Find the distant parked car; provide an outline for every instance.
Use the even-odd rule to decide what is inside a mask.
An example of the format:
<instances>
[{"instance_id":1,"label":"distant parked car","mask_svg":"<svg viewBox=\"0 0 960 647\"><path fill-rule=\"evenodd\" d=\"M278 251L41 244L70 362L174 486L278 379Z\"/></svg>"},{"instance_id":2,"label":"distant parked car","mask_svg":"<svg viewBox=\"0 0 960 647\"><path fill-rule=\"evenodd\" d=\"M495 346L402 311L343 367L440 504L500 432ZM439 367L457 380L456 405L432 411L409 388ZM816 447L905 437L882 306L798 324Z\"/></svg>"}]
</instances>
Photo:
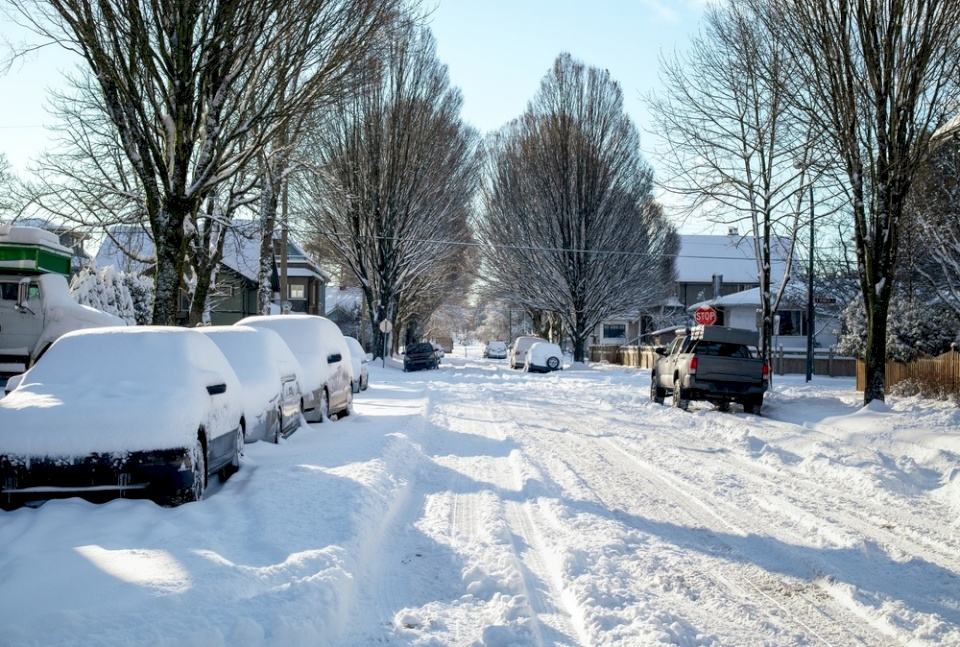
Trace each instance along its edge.
<instances>
[{"instance_id":1,"label":"distant parked car","mask_svg":"<svg viewBox=\"0 0 960 647\"><path fill-rule=\"evenodd\" d=\"M483 357L491 359L506 359L508 355L508 350L505 342L501 341L489 341L486 345L483 352Z\"/></svg>"},{"instance_id":2,"label":"distant parked car","mask_svg":"<svg viewBox=\"0 0 960 647\"><path fill-rule=\"evenodd\" d=\"M0 507L12 508L25 502L78 496L96 501L120 497L150 498L161 504L175 505L203 498L209 474L218 473L222 481L239 468L244 446L241 391L237 376L215 342L193 329L144 325L140 327L109 327L71 332L58 339L0 403Z\"/></svg>"},{"instance_id":3,"label":"distant parked car","mask_svg":"<svg viewBox=\"0 0 960 647\"><path fill-rule=\"evenodd\" d=\"M405 348L403 362L403 369L405 372L423 369L437 369L439 365L439 360L434 349L432 344L424 342L409 345Z\"/></svg>"},{"instance_id":4,"label":"distant parked car","mask_svg":"<svg viewBox=\"0 0 960 647\"><path fill-rule=\"evenodd\" d=\"M352 357L353 373L352 387L355 394L368 388L369 376L368 365L370 358L358 340L349 336L344 336Z\"/></svg>"},{"instance_id":5,"label":"distant parked car","mask_svg":"<svg viewBox=\"0 0 960 647\"><path fill-rule=\"evenodd\" d=\"M544 341L539 341L530 346L527 352L524 365L524 370L530 372L538 372L543 373L562 370L563 362L563 352L559 345Z\"/></svg>"},{"instance_id":6,"label":"distant parked car","mask_svg":"<svg viewBox=\"0 0 960 647\"><path fill-rule=\"evenodd\" d=\"M434 350L437 357L438 365L441 361L445 356L444 348L438 343L432 341L432 346Z\"/></svg>"},{"instance_id":7,"label":"distant parked car","mask_svg":"<svg viewBox=\"0 0 960 647\"><path fill-rule=\"evenodd\" d=\"M213 326L196 329L213 340L230 363L240 382L245 423L245 438L247 442L265 440L276 443L282 437L288 437L299 427L301 418L301 393L299 384L301 368L289 348L277 333L269 329L244 326Z\"/></svg>"},{"instance_id":8,"label":"distant parked car","mask_svg":"<svg viewBox=\"0 0 960 647\"><path fill-rule=\"evenodd\" d=\"M307 422L322 422L333 417L348 414L352 403L352 364L349 349L342 333L335 323L323 317L313 315L290 314L286 315L268 315L247 317L234 325L240 325L271 329L281 336L301 365L301 390L303 397L302 409Z\"/></svg>"},{"instance_id":9,"label":"distant parked car","mask_svg":"<svg viewBox=\"0 0 960 647\"><path fill-rule=\"evenodd\" d=\"M538 337L524 336L519 336L514 341L510 348L509 361L509 367L512 369L520 369L524 367L526 358L526 353L533 344L544 340Z\"/></svg>"}]
</instances>

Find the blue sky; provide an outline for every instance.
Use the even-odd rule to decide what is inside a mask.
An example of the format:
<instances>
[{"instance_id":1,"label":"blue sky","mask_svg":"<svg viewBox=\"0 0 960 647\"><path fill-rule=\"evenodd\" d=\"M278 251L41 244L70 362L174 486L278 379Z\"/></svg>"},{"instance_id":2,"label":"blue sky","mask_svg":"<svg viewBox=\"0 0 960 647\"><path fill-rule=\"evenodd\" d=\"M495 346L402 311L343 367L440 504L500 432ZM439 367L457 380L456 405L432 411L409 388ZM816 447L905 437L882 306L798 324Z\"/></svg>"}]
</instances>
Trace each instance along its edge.
<instances>
[{"instance_id":1,"label":"blue sky","mask_svg":"<svg viewBox=\"0 0 960 647\"><path fill-rule=\"evenodd\" d=\"M587 65L607 69L623 89L626 109L640 130L642 146L647 159L656 167L653 151L657 139L647 131L650 124L640 96L657 88L660 53L686 48L690 35L696 32L706 0L425 0L427 7L434 7L429 18L441 60L448 65L451 81L464 92L464 118L484 133L497 128L521 114L559 53L567 52ZM0 148L19 171L23 170L30 158L48 143L43 125L51 120L44 111L48 90L61 85L60 71L72 69L75 58L56 48L48 48L0 77ZM0 19L0 30L7 39L16 40L16 33L8 22Z\"/></svg>"},{"instance_id":2,"label":"blue sky","mask_svg":"<svg viewBox=\"0 0 960 647\"><path fill-rule=\"evenodd\" d=\"M659 53L686 49L690 36L697 31L705 1L697 0L439 0L431 18L431 27L437 40L439 58L448 65L452 82L461 88L465 97L464 118L482 131L493 130L521 114L538 89L541 80L560 52L567 52L587 65L608 70L623 90L626 109L640 130L645 151L647 147L649 121L640 97L658 87Z\"/></svg>"}]
</instances>

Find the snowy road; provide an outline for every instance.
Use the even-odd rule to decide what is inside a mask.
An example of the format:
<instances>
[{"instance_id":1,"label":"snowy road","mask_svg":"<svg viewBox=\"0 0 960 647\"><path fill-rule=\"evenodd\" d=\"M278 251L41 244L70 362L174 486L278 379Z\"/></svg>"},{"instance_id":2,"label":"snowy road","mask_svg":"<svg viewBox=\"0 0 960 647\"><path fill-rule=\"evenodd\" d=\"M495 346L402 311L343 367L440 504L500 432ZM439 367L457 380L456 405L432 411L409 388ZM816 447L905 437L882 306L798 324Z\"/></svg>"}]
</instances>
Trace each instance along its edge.
<instances>
[{"instance_id":1,"label":"snowy road","mask_svg":"<svg viewBox=\"0 0 960 647\"><path fill-rule=\"evenodd\" d=\"M960 645L960 410L947 404L901 399L863 410L851 380L781 378L759 417L694 404L688 413L648 402L649 372L606 367L536 376L511 371L501 362L447 356L440 370L410 373L374 366L370 390L357 396L352 417L303 428L281 445L250 444L242 471L199 503L166 510L148 502L117 501L97 506L73 499L0 514L0 645L607 645Z\"/></svg>"}]
</instances>

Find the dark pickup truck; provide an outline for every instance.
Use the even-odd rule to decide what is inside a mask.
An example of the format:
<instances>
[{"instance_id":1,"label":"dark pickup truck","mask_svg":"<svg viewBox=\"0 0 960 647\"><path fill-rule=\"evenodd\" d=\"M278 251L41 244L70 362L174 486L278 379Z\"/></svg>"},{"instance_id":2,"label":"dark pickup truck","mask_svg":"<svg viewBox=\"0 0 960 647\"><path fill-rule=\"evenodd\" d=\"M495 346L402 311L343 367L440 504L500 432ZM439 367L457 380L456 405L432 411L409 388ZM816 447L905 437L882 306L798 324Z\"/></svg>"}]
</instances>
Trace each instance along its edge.
<instances>
[{"instance_id":1,"label":"dark pickup truck","mask_svg":"<svg viewBox=\"0 0 960 647\"><path fill-rule=\"evenodd\" d=\"M431 343L424 343L411 344L405 348L403 360L403 372L425 369L437 369L439 365L439 358L435 349Z\"/></svg>"},{"instance_id":2,"label":"dark pickup truck","mask_svg":"<svg viewBox=\"0 0 960 647\"><path fill-rule=\"evenodd\" d=\"M769 383L769 367L754 353L758 332L721 326L696 326L688 329L682 329L667 348L656 348L659 357L652 371L651 400L662 405L668 393L672 394L674 407L686 409L692 400L710 401L720 410L728 410L731 403L736 402L742 405L745 412L758 415Z\"/></svg>"}]
</instances>

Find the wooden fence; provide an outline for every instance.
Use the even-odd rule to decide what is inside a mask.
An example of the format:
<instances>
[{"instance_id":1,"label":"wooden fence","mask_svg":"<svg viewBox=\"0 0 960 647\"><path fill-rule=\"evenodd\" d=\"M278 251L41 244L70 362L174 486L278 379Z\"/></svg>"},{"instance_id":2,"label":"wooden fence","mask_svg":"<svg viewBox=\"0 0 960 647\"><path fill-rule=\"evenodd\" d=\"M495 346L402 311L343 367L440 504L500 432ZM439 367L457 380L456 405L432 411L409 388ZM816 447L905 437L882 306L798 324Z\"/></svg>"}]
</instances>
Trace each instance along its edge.
<instances>
[{"instance_id":1,"label":"wooden fence","mask_svg":"<svg viewBox=\"0 0 960 647\"><path fill-rule=\"evenodd\" d=\"M642 369L649 369L653 367L658 357L653 346L632 346L597 345L589 347L589 358L591 362L604 362ZM852 377L857 375L856 359L835 355L832 351L819 350L814 354L814 375L837 377ZM774 354L772 370L776 374L806 374L806 352L789 352L782 348Z\"/></svg>"},{"instance_id":2,"label":"wooden fence","mask_svg":"<svg viewBox=\"0 0 960 647\"><path fill-rule=\"evenodd\" d=\"M960 394L960 352L952 350L937 357L929 358L922 358L910 363L886 362L884 391L888 394L893 386L906 380L915 380L918 385L936 390L943 394ZM857 390L863 391L865 387L865 362L858 360L856 373Z\"/></svg>"}]
</instances>

